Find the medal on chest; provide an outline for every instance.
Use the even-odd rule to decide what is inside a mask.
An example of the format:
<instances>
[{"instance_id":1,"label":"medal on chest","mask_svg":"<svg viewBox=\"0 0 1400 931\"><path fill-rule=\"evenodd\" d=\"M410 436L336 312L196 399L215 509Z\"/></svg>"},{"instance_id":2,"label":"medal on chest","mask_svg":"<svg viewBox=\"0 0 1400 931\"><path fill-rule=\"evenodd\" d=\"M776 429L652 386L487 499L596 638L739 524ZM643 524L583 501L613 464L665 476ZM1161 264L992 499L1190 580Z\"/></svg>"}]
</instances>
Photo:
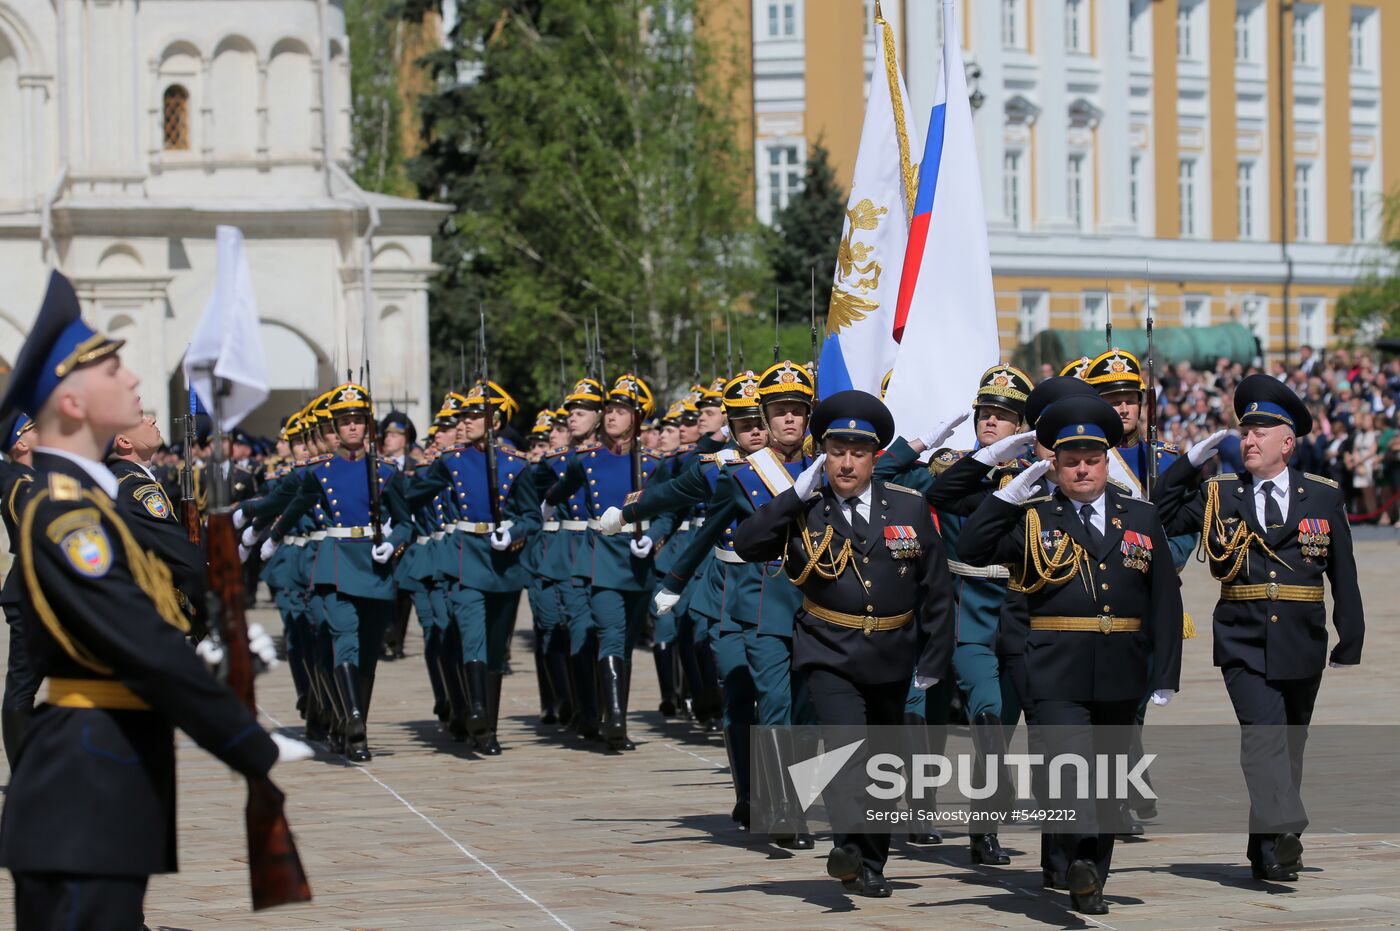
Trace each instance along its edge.
<instances>
[{"instance_id":1,"label":"medal on chest","mask_svg":"<svg viewBox=\"0 0 1400 931\"><path fill-rule=\"evenodd\" d=\"M1300 521L1298 536L1301 552L1306 556L1326 557L1330 544L1330 526L1328 521L1324 519L1308 518Z\"/></svg>"},{"instance_id":2,"label":"medal on chest","mask_svg":"<svg viewBox=\"0 0 1400 931\"><path fill-rule=\"evenodd\" d=\"M1147 572L1150 567L1153 552L1151 536L1136 531L1126 530L1120 545L1125 568L1134 569L1141 572Z\"/></svg>"},{"instance_id":3,"label":"medal on chest","mask_svg":"<svg viewBox=\"0 0 1400 931\"><path fill-rule=\"evenodd\" d=\"M915 530L911 525L889 525L884 528L884 537L885 545L894 559L911 559L916 558L923 552Z\"/></svg>"}]
</instances>

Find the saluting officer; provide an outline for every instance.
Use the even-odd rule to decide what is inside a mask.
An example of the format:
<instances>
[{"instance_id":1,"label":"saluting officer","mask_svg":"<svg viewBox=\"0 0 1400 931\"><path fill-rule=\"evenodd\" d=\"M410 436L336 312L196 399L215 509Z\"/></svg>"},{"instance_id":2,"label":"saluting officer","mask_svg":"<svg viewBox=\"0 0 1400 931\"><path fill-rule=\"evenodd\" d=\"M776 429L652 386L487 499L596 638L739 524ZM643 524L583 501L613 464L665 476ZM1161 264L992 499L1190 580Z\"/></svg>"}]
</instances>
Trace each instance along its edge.
<instances>
[{"instance_id":1,"label":"saluting officer","mask_svg":"<svg viewBox=\"0 0 1400 931\"><path fill-rule=\"evenodd\" d=\"M1166 704L1179 685L1181 600L1165 534L1152 505L1127 495L1108 483L1108 452L1121 439L1121 419L1099 398L1079 395L1060 399L1040 416L1036 429L1037 442L1053 451L1053 458L1037 462L983 501L962 528L961 554L975 564L1004 563L1012 570L1011 587L1025 594L1030 619L1025 658L1029 695L1051 757L1067 752L1092 761L1098 753L1126 754L1130 740L1129 728L1100 725L1133 725L1139 698L1150 687L1158 704ZM1110 867L1119 802L1078 798L1058 803L1075 807L1077 833L1056 834L1042 842L1063 848L1072 907L1086 914L1106 914L1102 891ZM1057 488L1052 494L1032 497L1041 478L1049 471Z\"/></svg>"},{"instance_id":2,"label":"saluting officer","mask_svg":"<svg viewBox=\"0 0 1400 931\"><path fill-rule=\"evenodd\" d=\"M1221 474L1201 484L1200 469L1229 431L1220 431L1194 445L1163 477L1161 509L1169 530L1199 532L1212 575L1222 586L1214 614L1214 662L1221 670L1242 731L1242 763L1251 799L1248 856L1255 879L1290 882L1298 878L1302 849L1299 837L1308 822L1299 794L1306 732L1325 666L1354 666L1360 663L1365 623L1344 497L1335 481L1295 470L1289 464L1300 438L1312 432L1312 417L1304 404L1287 386L1264 374L1246 377L1235 390L1234 407L1240 426L1245 475ZM1328 658L1323 577L1331 584L1338 641Z\"/></svg>"},{"instance_id":3,"label":"saluting officer","mask_svg":"<svg viewBox=\"0 0 1400 931\"><path fill-rule=\"evenodd\" d=\"M47 700L37 708L0 817L0 862L14 874L16 926L21 931L58 928L141 928L144 897L149 875L175 871L175 726L242 775L262 778L279 758L306 758L311 748L265 732L235 694L215 680L183 639L188 625L173 597L168 570L138 544L114 505L119 483L98 460L116 432L139 419L138 381L117 355L121 345L82 323L77 295L66 278L54 271L42 308L18 357L0 412L33 411L38 438L33 491L20 516L19 563L23 587L21 606L36 672L47 678Z\"/></svg>"},{"instance_id":4,"label":"saluting officer","mask_svg":"<svg viewBox=\"0 0 1400 931\"><path fill-rule=\"evenodd\" d=\"M824 452L792 485L741 523L735 535L735 551L756 565L780 558L803 597L793 632L793 671L805 676L818 724L901 724L911 675L925 688L946 674L953 646L952 587L943 546L922 495L890 483L872 483L875 455L893 439L893 418L883 403L872 395L854 390L836 393L820 402L811 419L812 436L823 443ZM889 897L892 888L884 877L890 834L836 834L826 869L851 892L874 897ZM837 779L844 798L851 785Z\"/></svg>"}]
</instances>

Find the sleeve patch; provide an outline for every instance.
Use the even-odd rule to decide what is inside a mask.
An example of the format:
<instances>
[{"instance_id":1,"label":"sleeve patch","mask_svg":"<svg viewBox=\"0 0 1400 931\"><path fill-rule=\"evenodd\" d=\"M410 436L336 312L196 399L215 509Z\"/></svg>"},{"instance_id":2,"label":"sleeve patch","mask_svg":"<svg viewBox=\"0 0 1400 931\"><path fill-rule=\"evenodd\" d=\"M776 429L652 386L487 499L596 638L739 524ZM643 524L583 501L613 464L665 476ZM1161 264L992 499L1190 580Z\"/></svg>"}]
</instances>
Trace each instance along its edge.
<instances>
[{"instance_id":1,"label":"sleeve patch","mask_svg":"<svg viewBox=\"0 0 1400 931\"><path fill-rule=\"evenodd\" d=\"M136 499L152 516L163 520L171 515L171 509L164 493L160 486L152 484L148 484L134 490L133 494Z\"/></svg>"},{"instance_id":2,"label":"sleeve patch","mask_svg":"<svg viewBox=\"0 0 1400 931\"><path fill-rule=\"evenodd\" d=\"M72 529L60 538L59 547L74 570L84 577L96 579L106 575L112 565L112 549L109 538L99 522L95 520L90 524ZM54 525L50 525L48 533L52 538L54 531Z\"/></svg>"}]
</instances>

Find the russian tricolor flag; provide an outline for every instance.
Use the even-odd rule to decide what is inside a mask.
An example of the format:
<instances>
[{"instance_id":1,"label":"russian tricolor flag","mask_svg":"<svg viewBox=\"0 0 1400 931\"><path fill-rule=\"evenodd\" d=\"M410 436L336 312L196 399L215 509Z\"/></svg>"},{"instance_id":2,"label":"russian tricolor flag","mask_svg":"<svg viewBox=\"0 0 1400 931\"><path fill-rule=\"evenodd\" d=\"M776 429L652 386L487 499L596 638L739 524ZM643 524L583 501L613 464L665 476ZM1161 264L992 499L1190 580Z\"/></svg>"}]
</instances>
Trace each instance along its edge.
<instances>
[{"instance_id":1,"label":"russian tricolor flag","mask_svg":"<svg viewBox=\"0 0 1400 931\"><path fill-rule=\"evenodd\" d=\"M965 72L951 0L944 0L943 67L920 166L917 195L908 237L892 331L899 348L886 402L895 416L897 429L905 436L919 435L933 424L952 419L971 406L981 374L999 360L998 331L985 214ZM949 442L957 448L971 448L974 425L967 421Z\"/></svg>"}]
</instances>

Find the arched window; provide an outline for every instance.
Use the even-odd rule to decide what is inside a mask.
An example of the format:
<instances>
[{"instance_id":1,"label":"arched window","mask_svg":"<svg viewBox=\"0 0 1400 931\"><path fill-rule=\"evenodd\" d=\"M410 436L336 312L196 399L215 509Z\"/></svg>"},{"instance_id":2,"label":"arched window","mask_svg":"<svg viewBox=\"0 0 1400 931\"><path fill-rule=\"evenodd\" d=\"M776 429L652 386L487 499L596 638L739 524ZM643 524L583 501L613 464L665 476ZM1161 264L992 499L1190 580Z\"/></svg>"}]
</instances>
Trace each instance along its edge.
<instances>
[{"instance_id":1,"label":"arched window","mask_svg":"<svg viewBox=\"0 0 1400 931\"><path fill-rule=\"evenodd\" d=\"M190 147L189 118L189 91L179 84L166 88L163 97L163 149L168 150L188 151Z\"/></svg>"}]
</instances>

